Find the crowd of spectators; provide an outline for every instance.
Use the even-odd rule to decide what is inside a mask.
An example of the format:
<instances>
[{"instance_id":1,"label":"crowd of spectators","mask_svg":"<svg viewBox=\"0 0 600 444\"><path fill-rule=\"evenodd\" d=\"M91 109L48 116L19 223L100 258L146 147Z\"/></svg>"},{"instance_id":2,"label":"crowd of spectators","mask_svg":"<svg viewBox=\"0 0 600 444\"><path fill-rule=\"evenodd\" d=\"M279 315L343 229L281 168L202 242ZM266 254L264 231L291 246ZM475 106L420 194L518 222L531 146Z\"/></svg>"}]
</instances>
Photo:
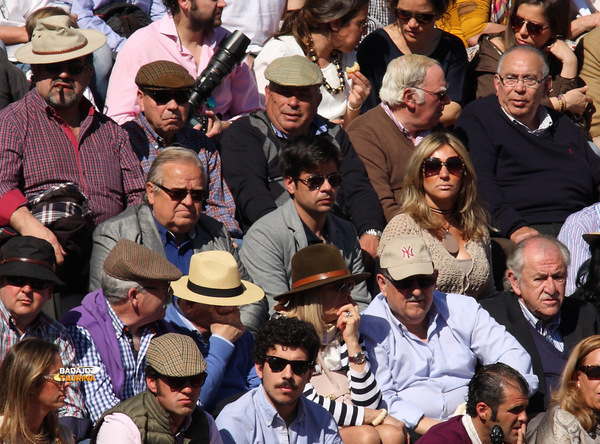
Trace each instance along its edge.
<instances>
[{"instance_id":1,"label":"crowd of spectators","mask_svg":"<svg viewBox=\"0 0 600 444\"><path fill-rule=\"evenodd\" d=\"M600 151L597 147L600 94L595 22L600 13L574 17L569 0L456 0L230 0L0 0L0 378L0 441L53 443L272 442L383 443L600 442L600 403L594 397L600 377L600 234ZM224 72L223 42L238 28L251 38L246 57ZM198 83L209 66L219 77L197 107Z\"/></svg>"}]
</instances>

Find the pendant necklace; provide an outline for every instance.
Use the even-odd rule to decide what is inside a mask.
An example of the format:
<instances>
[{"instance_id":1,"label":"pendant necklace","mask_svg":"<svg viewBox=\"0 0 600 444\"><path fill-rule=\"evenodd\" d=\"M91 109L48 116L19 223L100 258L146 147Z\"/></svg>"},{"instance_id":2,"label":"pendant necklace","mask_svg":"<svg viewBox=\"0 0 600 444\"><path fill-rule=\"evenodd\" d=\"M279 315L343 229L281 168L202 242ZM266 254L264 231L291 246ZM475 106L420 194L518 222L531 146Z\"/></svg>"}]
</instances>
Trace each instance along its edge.
<instances>
[{"instance_id":1,"label":"pendant necklace","mask_svg":"<svg viewBox=\"0 0 600 444\"><path fill-rule=\"evenodd\" d=\"M456 238L449 230L452 226L450 222L448 221L447 225L444 229L444 233L441 240L444 247L450 254L455 255L459 252L459 246L458 241ZM436 208L430 207L431 211L438 214L453 214L455 209L445 210L441 210Z\"/></svg>"}]
</instances>

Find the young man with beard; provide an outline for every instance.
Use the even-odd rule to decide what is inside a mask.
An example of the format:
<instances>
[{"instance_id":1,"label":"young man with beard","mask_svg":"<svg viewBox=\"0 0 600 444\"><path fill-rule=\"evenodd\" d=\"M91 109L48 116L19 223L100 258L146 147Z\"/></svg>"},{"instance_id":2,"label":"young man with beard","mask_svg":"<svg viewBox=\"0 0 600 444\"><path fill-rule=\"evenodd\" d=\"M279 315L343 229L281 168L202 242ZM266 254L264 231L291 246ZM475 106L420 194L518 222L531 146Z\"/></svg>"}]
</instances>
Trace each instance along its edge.
<instances>
[{"instance_id":1,"label":"young man with beard","mask_svg":"<svg viewBox=\"0 0 600 444\"><path fill-rule=\"evenodd\" d=\"M217 418L217 425L224 443L239 444L261 442L270 443L287 441L291 444L312 443L341 444L342 441L332 415L323 408L303 396L304 386L310 380L320 346L320 341L312 325L296 318L282 318L268 321L259 332L255 340L254 357L256 371L263 383L223 409Z\"/></svg>"}]
</instances>

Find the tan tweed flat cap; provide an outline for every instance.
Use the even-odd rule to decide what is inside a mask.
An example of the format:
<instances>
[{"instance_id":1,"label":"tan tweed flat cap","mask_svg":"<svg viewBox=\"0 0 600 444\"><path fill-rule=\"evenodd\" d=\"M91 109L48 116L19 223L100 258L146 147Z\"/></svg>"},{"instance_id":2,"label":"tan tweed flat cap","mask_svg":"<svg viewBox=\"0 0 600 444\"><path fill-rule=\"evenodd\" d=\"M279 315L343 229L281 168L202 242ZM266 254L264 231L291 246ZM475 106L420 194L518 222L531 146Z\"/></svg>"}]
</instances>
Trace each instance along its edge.
<instances>
[{"instance_id":1,"label":"tan tweed flat cap","mask_svg":"<svg viewBox=\"0 0 600 444\"><path fill-rule=\"evenodd\" d=\"M127 239L121 239L113 248L106 258L103 267L105 272L109 275L118 279L138 282L143 280L160 281L177 281L182 275L181 271L173 265L164 257L150 249Z\"/></svg>"},{"instance_id":2,"label":"tan tweed flat cap","mask_svg":"<svg viewBox=\"0 0 600 444\"><path fill-rule=\"evenodd\" d=\"M265 77L270 81L279 85L286 86L306 87L310 86L323 84L323 75L320 68L315 65L315 64L305 57L298 55L283 57L276 59L268 65L265 71Z\"/></svg>"},{"instance_id":3,"label":"tan tweed flat cap","mask_svg":"<svg viewBox=\"0 0 600 444\"><path fill-rule=\"evenodd\" d=\"M197 375L202 373L207 369L207 365L198 347L192 338L185 335L174 333L167 333L162 335L154 337L151 341L146 354L146 363L160 374L165 376L174 377L188 377Z\"/></svg>"},{"instance_id":4,"label":"tan tweed flat cap","mask_svg":"<svg viewBox=\"0 0 600 444\"><path fill-rule=\"evenodd\" d=\"M135 80L136 85L142 89L160 90L163 89L169 90L176 89L191 89L195 83L194 79L183 66L170 61L160 60L143 65L138 71Z\"/></svg>"}]
</instances>

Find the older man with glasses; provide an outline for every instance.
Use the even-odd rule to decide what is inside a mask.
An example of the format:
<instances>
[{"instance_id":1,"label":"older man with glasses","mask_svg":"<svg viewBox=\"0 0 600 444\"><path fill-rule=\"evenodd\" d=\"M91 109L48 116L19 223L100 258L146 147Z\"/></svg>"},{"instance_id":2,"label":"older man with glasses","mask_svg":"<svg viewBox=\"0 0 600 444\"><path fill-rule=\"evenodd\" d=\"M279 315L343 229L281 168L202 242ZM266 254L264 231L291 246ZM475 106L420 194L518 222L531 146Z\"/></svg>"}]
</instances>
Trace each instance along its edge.
<instances>
[{"instance_id":1,"label":"older man with glasses","mask_svg":"<svg viewBox=\"0 0 600 444\"><path fill-rule=\"evenodd\" d=\"M468 385L478 364L486 365L500 361L518 370L528 382L530 395L538 387L538 379L532 372L531 359L522 346L480 306L474 298L461 295L443 293L435 289L438 272L434 267L431 257L423 240L416 236L399 236L386 244L380 258L380 272L376 277L381 292L363 313L359 329L371 362L371 367L380 386L389 414L402 421L417 434L422 435L438 422L448 419L466 399Z\"/></svg>"},{"instance_id":2,"label":"older man with glasses","mask_svg":"<svg viewBox=\"0 0 600 444\"><path fill-rule=\"evenodd\" d=\"M195 83L194 79L183 66L170 61L160 60L143 65L136 74L135 81L138 88L137 97L140 111L133 120L122 125L129 134L130 142L140 161L144 172L148 173L153 162L163 149L172 145L180 145L194 150L202 162L204 176L208 193L206 201L206 214L222 222L233 237L241 237L242 233L235 218L235 203L232 195L221 174L221 158L216 146L203 132L186 125L189 107L188 100Z\"/></svg>"},{"instance_id":3,"label":"older man with glasses","mask_svg":"<svg viewBox=\"0 0 600 444\"><path fill-rule=\"evenodd\" d=\"M480 194L487 201L492 217L492 225L498 228L500 236L509 238L515 243L539 233L557 236L563 223L568 216L597 201L600 182L600 158L593 152L580 129L565 115L540 104L552 87L552 81L548 75L549 69L545 55L531 45L517 46L504 52L499 61L495 81L497 94L476 100L464 109L455 127L455 132L469 149L478 178Z\"/></svg>"}]
</instances>

